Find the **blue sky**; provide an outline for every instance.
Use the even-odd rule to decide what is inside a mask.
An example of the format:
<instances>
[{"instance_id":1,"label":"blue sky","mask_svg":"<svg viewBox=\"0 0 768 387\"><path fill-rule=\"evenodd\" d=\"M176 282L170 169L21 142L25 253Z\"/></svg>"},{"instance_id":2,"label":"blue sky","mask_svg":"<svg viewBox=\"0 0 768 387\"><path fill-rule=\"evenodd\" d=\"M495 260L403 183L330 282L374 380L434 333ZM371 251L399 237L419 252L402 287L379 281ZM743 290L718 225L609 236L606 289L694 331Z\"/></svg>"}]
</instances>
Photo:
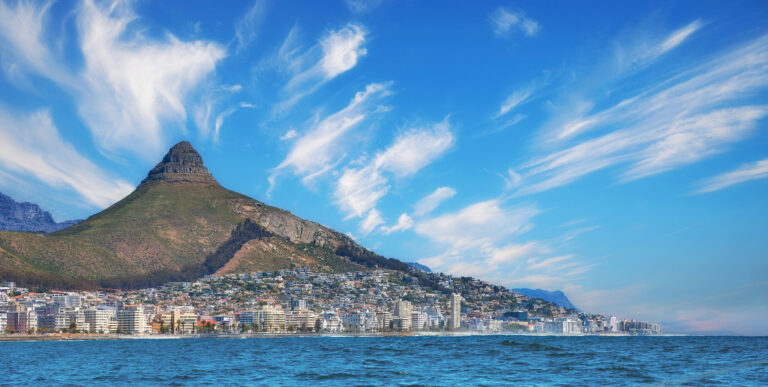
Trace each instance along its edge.
<instances>
[{"instance_id":1,"label":"blue sky","mask_svg":"<svg viewBox=\"0 0 768 387\"><path fill-rule=\"evenodd\" d=\"M768 216L768 6L763 1L711 2L478 2L356 1L320 2L260 1L219 3L198 1L36 2L0 0L0 190L16 199L39 203L59 220L86 217L127 195L174 142L189 139L222 185L345 232L380 254L418 262L451 274L474 276L510 286L565 290L575 304L588 311L663 322L668 331L731 331L743 334L768 334Z\"/></svg>"}]
</instances>

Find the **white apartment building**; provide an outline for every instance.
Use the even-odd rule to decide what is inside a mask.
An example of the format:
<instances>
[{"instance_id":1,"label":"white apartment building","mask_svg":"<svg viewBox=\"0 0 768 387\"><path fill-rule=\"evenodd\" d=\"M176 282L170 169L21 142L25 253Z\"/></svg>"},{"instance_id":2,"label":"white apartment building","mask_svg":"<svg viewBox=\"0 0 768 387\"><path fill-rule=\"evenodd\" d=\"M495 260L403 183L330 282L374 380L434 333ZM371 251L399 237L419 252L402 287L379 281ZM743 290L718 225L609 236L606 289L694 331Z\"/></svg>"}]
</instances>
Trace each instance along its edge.
<instances>
[{"instance_id":1,"label":"white apartment building","mask_svg":"<svg viewBox=\"0 0 768 387\"><path fill-rule=\"evenodd\" d=\"M92 333L109 333L109 323L110 319L113 315L112 311L107 309L102 309L90 308L85 310L84 311L85 323L88 327L88 330Z\"/></svg>"},{"instance_id":2,"label":"white apartment building","mask_svg":"<svg viewBox=\"0 0 768 387\"><path fill-rule=\"evenodd\" d=\"M146 318L143 309L141 305L124 305L123 309L117 312L118 331L122 333L142 333L146 331Z\"/></svg>"},{"instance_id":3,"label":"white apartment building","mask_svg":"<svg viewBox=\"0 0 768 387\"><path fill-rule=\"evenodd\" d=\"M450 300L451 313L450 316L450 328L457 329L461 327L461 302L462 298L460 294L456 293L453 293Z\"/></svg>"},{"instance_id":4,"label":"white apartment building","mask_svg":"<svg viewBox=\"0 0 768 387\"><path fill-rule=\"evenodd\" d=\"M422 330L428 328L429 316L425 312L417 311L413 311L411 315L411 328L414 330Z\"/></svg>"},{"instance_id":5,"label":"white apartment building","mask_svg":"<svg viewBox=\"0 0 768 387\"><path fill-rule=\"evenodd\" d=\"M401 330L411 330L412 312L412 306L411 302L407 301L398 301L395 305L395 311L393 321L395 321L395 325Z\"/></svg>"}]
</instances>

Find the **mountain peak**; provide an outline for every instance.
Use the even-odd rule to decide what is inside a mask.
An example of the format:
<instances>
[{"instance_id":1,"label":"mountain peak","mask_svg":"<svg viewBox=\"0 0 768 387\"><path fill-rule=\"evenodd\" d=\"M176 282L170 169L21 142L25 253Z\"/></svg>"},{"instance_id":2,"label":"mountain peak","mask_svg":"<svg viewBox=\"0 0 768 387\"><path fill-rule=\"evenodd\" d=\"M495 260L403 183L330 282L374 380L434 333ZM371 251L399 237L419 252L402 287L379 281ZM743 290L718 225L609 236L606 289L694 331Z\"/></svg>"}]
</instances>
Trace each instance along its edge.
<instances>
[{"instance_id":1,"label":"mountain peak","mask_svg":"<svg viewBox=\"0 0 768 387\"><path fill-rule=\"evenodd\" d=\"M172 182L217 183L203 163L203 159L188 141L181 141L172 147L164 157L149 173L141 184L157 181Z\"/></svg>"}]
</instances>

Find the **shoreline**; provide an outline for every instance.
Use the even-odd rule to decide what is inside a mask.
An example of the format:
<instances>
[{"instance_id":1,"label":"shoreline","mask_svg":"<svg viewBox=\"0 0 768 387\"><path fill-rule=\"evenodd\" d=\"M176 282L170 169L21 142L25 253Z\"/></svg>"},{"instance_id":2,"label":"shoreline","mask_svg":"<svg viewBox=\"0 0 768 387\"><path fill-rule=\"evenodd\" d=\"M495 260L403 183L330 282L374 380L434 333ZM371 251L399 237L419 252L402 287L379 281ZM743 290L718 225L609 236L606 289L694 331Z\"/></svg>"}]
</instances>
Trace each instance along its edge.
<instances>
[{"instance_id":1,"label":"shoreline","mask_svg":"<svg viewBox=\"0 0 768 387\"><path fill-rule=\"evenodd\" d=\"M304 334L274 333L209 334L176 335L156 334L123 335L113 334L106 335L90 334L59 334L37 335L22 335L10 334L0 335L0 342L62 341L90 341L113 340L177 340L200 339L259 339L282 338L313 338L332 337L357 338L380 337L454 337L477 336L513 336L536 337L686 337L691 335L677 334L642 335L618 334L555 334L509 333L457 332L386 332L382 333L309 333Z\"/></svg>"}]
</instances>

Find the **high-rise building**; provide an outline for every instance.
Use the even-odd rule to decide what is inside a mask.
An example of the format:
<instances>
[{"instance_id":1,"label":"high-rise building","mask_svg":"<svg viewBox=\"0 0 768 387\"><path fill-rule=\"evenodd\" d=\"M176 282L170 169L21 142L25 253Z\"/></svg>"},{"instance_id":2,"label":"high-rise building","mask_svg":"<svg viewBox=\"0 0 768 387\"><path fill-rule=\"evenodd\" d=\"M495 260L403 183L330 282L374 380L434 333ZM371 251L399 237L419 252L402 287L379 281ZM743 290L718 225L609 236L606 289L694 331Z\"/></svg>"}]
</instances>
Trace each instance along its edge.
<instances>
[{"instance_id":1,"label":"high-rise building","mask_svg":"<svg viewBox=\"0 0 768 387\"><path fill-rule=\"evenodd\" d=\"M412 304L408 301L398 301L395 305L395 311L393 320L398 328L402 330L407 330L411 329L412 315Z\"/></svg>"},{"instance_id":2,"label":"high-rise building","mask_svg":"<svg viewBox=\"0 0 768 387\"><path fill-rule=\"evenodd\" d=\"M125 334L134 333L143 333L146 329L146 318L143 309L141 305L124 305L123 309L117 312L118 327L118 331Z\"/></svg>"},{"instance_id":3,"label":"high-rise building","mask_svg":"<svg viewBox=\"0 0 768 387\"><path fill-rule=\"evenodd\" d=\"M451 313L450 322L450 326L453 330L461 327L461 302L462 298L460 294L456 293L453 293L450 300Z\"/></svg>"}]
</instances>

